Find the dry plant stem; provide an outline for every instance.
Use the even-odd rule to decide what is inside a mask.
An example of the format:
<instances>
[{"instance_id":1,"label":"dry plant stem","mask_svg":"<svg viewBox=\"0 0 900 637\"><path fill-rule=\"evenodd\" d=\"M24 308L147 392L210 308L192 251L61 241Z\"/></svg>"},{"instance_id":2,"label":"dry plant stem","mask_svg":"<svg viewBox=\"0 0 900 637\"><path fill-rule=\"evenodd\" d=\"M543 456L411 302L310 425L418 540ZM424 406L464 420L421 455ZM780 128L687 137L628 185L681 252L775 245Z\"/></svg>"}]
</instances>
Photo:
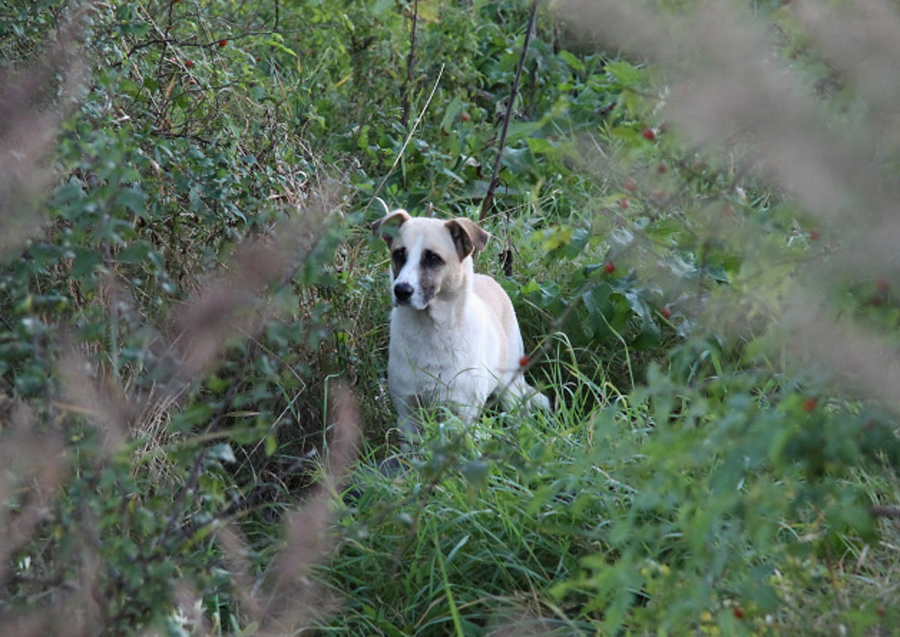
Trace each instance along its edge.
<instances>
[{"instance_id":1,"label":"dry plant stem","mask_svg":"<svg viewBox=\"0 0 900 637\"><path fill-rule=\"evenodd\" d=\"M401 125L405 130L408 126L411 104L411 96L413 88L413 73L415 58L417 29L418 15L418 0L414 0L410 31L410 46L407 58L407 72L402 109Z\"/></svg>"},{"instance_id":2,"label":"dry plant stem","mask_svg":"<svg viewBox=\"0 0 900 637\"><path fill-rule=\"evenodd\" d=\"M487 217L493 205L494 192L499 184L499 175L509 126L524 66L532 35L535 29L538 0L532 0L529 21L515 77L511 88L500 136L497 155L493 170L492 177L482 204L479 220L484 221Z\"/></svg>"},{"instance_id":3,"label":"dry plant stem","mask_svg":"<svg viewBox=\"0 0 900 637\"><path fill-rule=\"evenodd\" d=\"M874 517L878 517L896 520L900 520L900 506L875 506L870 509L870 512Z\"/></svg>"},{"instance_id":4,"label":"dry plant stem","mask_svg":"<svg viewBox=\"0 0 900 637\"><path fill-rule=\"evenodd\" d=\"M423 108L404 142L391 167L378 186L369 202L369 205L377 199L379 194L387 181L394 171L402 158L408 145L413 137L426 112L433 98L442 77L446 65L442 64L430 94Z\"/></svg>"},{"instance_id":5,"label":"dry plant stem","mask_svg":"<svg viewBox=\"0 0 900 637\"><path fill-rule=\"evenodd\" d=\"M74 106L76 96L87 74L87 70L79 43L79 20L93 8L93 3L87 2L74 8L68 21L57 28L57 40L47 59L47 68L7 69L0 70L0 196L0 254L16 248L38 228L41 220L34 212L36 200L55 177L44 165L43 159L55 143L55 129L66 117ZM36 108L44 91L59 78L58 96L51 108Z\"/></svg>"},{"instance_id":6,"label":"dry plant stem","mask_svg":"<svg viewBox=\"0 0 900 637\"><path fill-rule=\"evenodd\" d=\"M235 327L236 313L250 303L251 299L261 294L273 280L285 286L303 260L290 261L288 245L281 246L282 250L271 250L271 246L250 242L239 251L235 265L238 275L208 289L202 299L181 316L185 346L181 372L188 379L201 375L218 360L228 334L255 333L252 328L240 329ZM193 493L200 477L205 449L199 449L195 458L187 484L180 491L164 535L165 540L175 536L186 505L186 497ZM232 406L238 392L237 386L232 386L212 417L206 431L215 431ZM307 239L305 225L293 226L289 235ZM249 364L251 353L249 347L244 356L244 366ZM312 245L311 241L299 254L307 254Z\"/></svg>"},{"instance_id":7,"label":"dry plant stem","mask_svg":"<svg viewBox=\"0 0 900 637\"><path fill-rule=\"evenodd\" d=\"M262 611L261 632L265 635L278 635L288 633L308 625L311 620L328 610L327 605L330 600L324 585L311 582L305 576L311 567L325 557L334 545L335 539L329 531L332 517L332 500L337 489L345 480L355 459L361 430L361 417L352 393L348 388L338 387L332 391L333 408L331 417L333 436L328 447L324 475L306 503L290 514L286 532L286 546L272 563L274 567L267 577L267 594L257 602Z\"/></svg>"}]
</instances>

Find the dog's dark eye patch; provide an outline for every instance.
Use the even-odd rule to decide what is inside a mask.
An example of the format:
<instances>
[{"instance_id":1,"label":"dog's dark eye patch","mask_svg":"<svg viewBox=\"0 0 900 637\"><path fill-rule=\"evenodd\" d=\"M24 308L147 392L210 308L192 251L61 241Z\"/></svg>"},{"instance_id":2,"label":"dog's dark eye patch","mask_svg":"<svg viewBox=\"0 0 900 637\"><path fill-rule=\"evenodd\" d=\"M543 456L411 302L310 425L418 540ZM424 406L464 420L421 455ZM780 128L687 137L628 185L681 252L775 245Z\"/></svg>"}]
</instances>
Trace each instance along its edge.
<instances>
[{"instance_id":1,"label":"dog's dark eye patch","mask_svg":"<svg viewBox=\"0 0 900 637\"><path fill-rule=\"evenodd\" d=\"M398 266L402 266L406 261L407 257L406 250L403 246L392 251L391 256L393 263Z\"/></svg>"},{"instance_id":2,"label":"dog's dark eye patch","mask_svg":"<svg viewBox=\"0 0 900 637\"><path fill-rule=\"evenodd\" d=\"M422 260L422 264L426 267L437 267L444 264L444 260L436 253L429 250L425 250L423 254Z\"/></svg>"}]
</instances>

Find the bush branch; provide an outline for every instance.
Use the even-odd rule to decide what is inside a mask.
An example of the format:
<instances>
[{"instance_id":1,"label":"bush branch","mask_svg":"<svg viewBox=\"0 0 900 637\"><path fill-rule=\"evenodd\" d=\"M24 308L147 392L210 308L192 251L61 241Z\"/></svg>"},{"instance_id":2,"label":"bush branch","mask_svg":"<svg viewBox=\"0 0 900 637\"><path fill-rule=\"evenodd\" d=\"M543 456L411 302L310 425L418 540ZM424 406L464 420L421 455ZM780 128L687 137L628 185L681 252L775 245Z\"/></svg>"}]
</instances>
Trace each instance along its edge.
<instances>
[{"instance_id":1,"label":"bush branch","mask_svg":"<svg viewBox=\"0 0 900 637\"><path fill-rule=\"evenodd\" d=\"M523 70L531 38L535 28L538 0L532 0L528 28L526 32L521 54L509 97L505 114L498 147L498 151L490 183L483 202L479 220L484 221L493 205L493 194L499 183L499 176L509 125Z\"/></svg>"}]
</instances>

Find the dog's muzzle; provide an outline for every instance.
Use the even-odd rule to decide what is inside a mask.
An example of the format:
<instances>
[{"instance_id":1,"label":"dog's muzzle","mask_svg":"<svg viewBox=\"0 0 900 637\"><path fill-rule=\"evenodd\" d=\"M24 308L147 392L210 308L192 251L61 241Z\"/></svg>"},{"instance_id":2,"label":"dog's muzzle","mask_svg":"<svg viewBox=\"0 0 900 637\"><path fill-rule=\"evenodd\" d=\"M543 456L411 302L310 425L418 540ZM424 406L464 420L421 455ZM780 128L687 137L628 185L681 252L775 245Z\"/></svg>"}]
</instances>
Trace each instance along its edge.
<instances>
[{"instance_id":1,"label":"dog's muzzle","mask_svg":"<svg viewBox=\"0 0 900 637\"><path fill-rule=\"evenodd\" d=\"M414 292L414 288L411 284L404 282L400 282L395 285L393 289L395 297L398 303L402 303L405 304L409 302Z\"/></svg>"}]
</instances>

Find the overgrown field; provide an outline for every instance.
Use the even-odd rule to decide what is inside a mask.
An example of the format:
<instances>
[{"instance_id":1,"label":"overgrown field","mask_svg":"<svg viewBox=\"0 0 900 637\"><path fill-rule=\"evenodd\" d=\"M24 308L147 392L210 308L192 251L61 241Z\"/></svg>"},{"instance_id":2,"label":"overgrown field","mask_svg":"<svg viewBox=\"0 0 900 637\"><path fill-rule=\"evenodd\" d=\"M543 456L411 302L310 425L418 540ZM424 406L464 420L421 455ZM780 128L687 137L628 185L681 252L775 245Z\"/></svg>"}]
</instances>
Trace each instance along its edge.
<instances>
[{"instance_id":1,"label":"overgrown field","mask_svg":"<svg viewBox=\"0 0 900 637\"><path fill-rule=\"evenodd\" d=\"M0 3L0 635L687 635L892 635L899 630L900 396L898 168L900 164L900 9L894 1L558 0L548 3L483 0L40 0ZM514 300L529 353L527 376L555 401L552 414L487 411L473 431L447 412L432 413L420 449L401 454L386 382L389 299L387 252L370 227L385 212L381 201L414 214L477 219L493 236L475 267L496 277Z\"/></svg>"}]
</instances>

